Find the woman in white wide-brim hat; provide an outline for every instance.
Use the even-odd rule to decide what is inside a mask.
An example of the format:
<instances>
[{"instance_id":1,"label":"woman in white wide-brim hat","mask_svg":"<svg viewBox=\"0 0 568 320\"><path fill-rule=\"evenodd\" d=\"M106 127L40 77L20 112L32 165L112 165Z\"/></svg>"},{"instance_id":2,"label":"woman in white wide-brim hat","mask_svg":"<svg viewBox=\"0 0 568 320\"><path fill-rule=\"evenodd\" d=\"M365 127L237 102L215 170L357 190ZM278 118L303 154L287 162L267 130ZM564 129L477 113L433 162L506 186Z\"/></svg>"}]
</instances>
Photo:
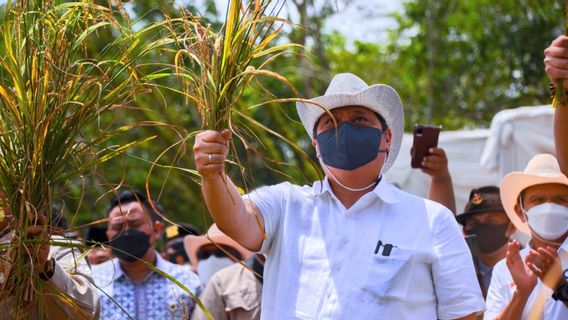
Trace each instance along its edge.
<instances>
[{"instance_id":1,"label":"woman in white wide-brim hat","mask_svg":"<svg viewBox=\"0 0 568 320\"><path fill-rule=\"evenodd\" d=\"M501 183L501 199L507 215L518 230L531 236L528 247L521 250L518 242L514 241L509 244L506 258L495 266L490 287L487 296L487 309L484 319L533 319L568 319L568 284L566 278L568 274L568 178L561 172L556 158L549 154L539 154L532 158L523 172L513 172L504 177Z\"/></svg>"}]
</instances>

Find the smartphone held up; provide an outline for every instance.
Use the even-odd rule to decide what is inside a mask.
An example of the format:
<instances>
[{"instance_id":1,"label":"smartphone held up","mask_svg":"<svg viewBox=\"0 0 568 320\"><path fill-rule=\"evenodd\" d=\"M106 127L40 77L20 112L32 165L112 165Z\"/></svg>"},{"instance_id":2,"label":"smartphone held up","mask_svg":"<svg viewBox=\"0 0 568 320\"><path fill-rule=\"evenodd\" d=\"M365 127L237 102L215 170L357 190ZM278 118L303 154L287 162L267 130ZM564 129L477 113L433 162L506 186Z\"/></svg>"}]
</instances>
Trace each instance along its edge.
<instances>
[{"instance_id":1,"label":"smartphone held up","mask_svg":"<svg viewBox=\"0 0 568 320\"><path fill-rule=\"evenodd\" d=\"M413 145L411 149L411 168L422 168L422 164L423 158L429 154L429 148L437 147L438 143L439 134L441 130L441 126L421 125L415 125L413 133Z\"/></svg>"}]
</instances>

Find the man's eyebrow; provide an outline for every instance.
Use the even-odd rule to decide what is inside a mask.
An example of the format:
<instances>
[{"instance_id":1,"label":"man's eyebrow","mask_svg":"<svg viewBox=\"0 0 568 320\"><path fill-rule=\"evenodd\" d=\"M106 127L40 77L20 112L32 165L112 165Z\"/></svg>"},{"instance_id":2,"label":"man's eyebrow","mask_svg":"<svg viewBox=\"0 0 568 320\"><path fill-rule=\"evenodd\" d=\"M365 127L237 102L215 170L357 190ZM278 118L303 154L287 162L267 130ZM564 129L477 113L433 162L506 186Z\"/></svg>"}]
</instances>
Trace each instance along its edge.
<instances>
[{"instance_id":1,"label":"man's eyebrow","mask_svg":"<svg viewBox=\"0 0 568 320\"><path fill-rule=\"evenodd\" d=\"M543 194L535 193L537 194L533 194L528 197L528 200L537 200L543 198L544 196Z\"/></svg>"},{"instance_id":2,"label":"man's eyebrow","mask_svg":"<svg viewBox=\"0 0 568 320\"><path fill-rule=\"evenodd\" d=\"M124 219L121 218L123 217L114 217L116 218L111 218L109 222L109 224L116 225L120 225L124 224Z\"/></svg>"}]
</instances>

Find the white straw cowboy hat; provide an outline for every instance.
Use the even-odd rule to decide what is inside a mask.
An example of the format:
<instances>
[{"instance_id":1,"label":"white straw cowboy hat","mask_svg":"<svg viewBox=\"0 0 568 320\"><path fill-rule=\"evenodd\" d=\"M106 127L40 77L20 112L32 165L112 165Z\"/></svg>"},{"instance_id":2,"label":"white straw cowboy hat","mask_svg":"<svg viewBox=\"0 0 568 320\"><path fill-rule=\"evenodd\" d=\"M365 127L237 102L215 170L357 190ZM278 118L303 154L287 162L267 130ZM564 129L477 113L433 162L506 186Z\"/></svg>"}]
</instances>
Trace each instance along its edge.
<instances>
[{"instance_id":1,"label":"white straw cowboy hat","mask_svg":"<svg viewBox=\"0 0 568 320\"><path fill-rule=\"evenodd\" d=\"M522 232L530 235L530 229L527 222L523 222L515 212L514 208L522 191L529 187L542 184L551 184L549 183L562 184L568 186L568 179L560 170L557 160L553 155L547 154L538 154L529 161L524 172L512 172L505 176L501 181L500 192L501 197L504 208L509 218L516 228Z\"/></svg>"},{"instance_id":2,"label":"white straw cowboy hat","mask_svg":"<svg viewBox=\"0 0 568 320\"><path fill-rule=\"evenodd\" d=\"M385 173L393 164L400 150L404 128L404 117L402 105L400 98L396 91L390 86L382 84L377 84L369 86L361 79L355 75L350 73L342 73L334 76L329 85L324 95L311 100L320 104L329 110L341 107L350 106L360 106L368 108L382 116L392 132L392 139L389 154L383 169ZM314 127L317 121L325 112L320 106L310 102L310 100L305 100L296 103L297 110L303 125L312 140Z\"/></svg>"},{"instance_id":3,"label":"white straw cowboy hat","mask_svg":"<svg viewBox=\"0 0 568 320\"><path fill-rule=\"evenodd\" d=\"M202 247L206 245L214 244L231 247L238 251L241 254L243 261L253 254L231 238L223 233L217 226L216 224L213 224L204 235L199 236L193 235L188 235L184 237L184 247L193 268L197 271L197 262L198 264L197 254Z\"/></svg>"}]
</instances>

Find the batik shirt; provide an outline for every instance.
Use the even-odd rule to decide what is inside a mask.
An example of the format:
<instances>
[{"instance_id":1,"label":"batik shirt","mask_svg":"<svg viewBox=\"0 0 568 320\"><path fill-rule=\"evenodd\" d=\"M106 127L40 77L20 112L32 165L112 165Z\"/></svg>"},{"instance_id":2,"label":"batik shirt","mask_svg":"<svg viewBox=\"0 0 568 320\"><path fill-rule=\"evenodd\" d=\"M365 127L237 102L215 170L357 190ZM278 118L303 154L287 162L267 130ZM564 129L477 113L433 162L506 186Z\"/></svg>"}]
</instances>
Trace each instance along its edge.
<instances>
[{"instance_id":1,"label":"batik shirt","mask_svg":"<svg viewBox=\"0 0 568 320\"><path fill-rule=\"evenodd\" d=\"M142 283L138 283L129 278L120 267L119 259L115 258L102 264L93 266L93 276L95 283L100 289L101 320L114 319L188 319L195 305L190 295L172 281L156 272L149 273ZM177 280L196 296L200 293L202 287L198 276L186 266L173 264L164 260L156 252L156 267Z\"/></svg>"}]
</instances>

